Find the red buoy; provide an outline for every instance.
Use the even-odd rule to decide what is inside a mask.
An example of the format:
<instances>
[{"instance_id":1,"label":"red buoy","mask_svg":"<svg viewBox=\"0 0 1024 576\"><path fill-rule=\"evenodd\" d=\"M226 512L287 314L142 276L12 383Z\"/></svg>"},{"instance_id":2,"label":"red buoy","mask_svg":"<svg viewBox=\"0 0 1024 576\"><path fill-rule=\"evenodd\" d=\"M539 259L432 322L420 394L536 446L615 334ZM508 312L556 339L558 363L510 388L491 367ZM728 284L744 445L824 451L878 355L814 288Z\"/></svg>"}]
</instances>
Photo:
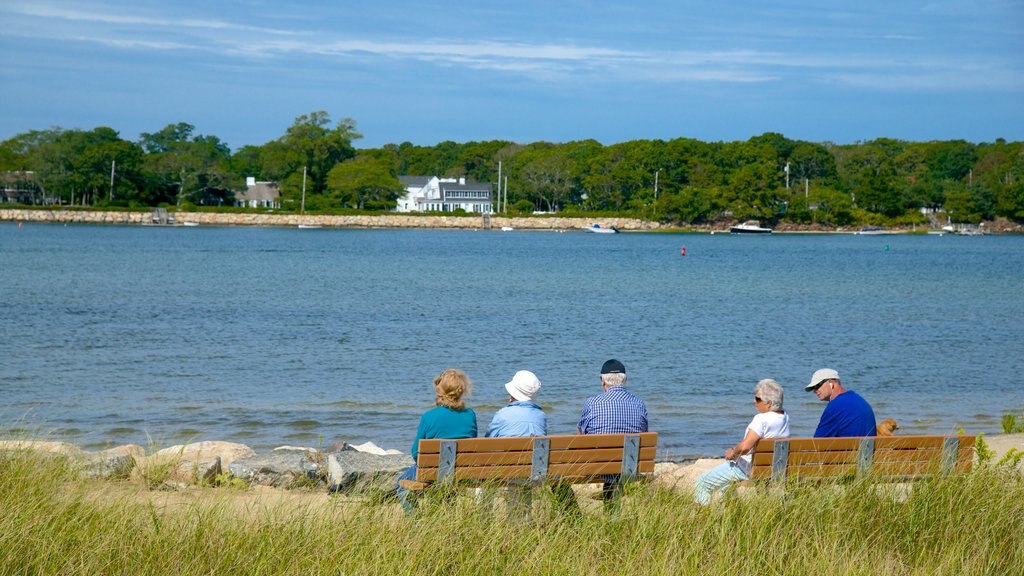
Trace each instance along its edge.
<instances>
[{"instance_id":1,"label":"red buoy","mask_svg":"<svg viewBox=\"0 0 1024 576\"><path fill-rule=\"evenodd\" d=\"M685 246L682 246L680 252L681 256L685 256L686 254L686 250Z\"/></svg>"}]
</instances>

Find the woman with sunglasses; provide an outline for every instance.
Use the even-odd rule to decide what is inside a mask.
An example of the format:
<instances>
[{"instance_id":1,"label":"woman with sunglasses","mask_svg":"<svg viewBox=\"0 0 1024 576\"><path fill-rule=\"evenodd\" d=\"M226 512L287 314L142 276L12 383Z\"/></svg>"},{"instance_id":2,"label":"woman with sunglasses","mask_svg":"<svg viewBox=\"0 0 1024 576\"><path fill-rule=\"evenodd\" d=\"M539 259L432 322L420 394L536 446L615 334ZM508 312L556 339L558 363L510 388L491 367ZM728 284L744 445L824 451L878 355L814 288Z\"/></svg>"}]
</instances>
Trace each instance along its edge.
<instances>
[{"instance_id":1,"label":"woman with sunglasses","mask_svg":"<svg viewBox=\"0 0 1024 576\"><path fill-rule=\"evenodd\" d=\"M754 392L754 403L757 413L746 429L744 437L740 442L725 451L726 462L710 470L699 477L695 486L694 498L697 503L703 505L709 503L714 492L724 489L732 482L749 479L753 453L757 443L762 438L786 438L790 437L789 426L789 417L783 409L783 389L774 379L762 379L756 386Z\"/></svg>"}]
</instances>

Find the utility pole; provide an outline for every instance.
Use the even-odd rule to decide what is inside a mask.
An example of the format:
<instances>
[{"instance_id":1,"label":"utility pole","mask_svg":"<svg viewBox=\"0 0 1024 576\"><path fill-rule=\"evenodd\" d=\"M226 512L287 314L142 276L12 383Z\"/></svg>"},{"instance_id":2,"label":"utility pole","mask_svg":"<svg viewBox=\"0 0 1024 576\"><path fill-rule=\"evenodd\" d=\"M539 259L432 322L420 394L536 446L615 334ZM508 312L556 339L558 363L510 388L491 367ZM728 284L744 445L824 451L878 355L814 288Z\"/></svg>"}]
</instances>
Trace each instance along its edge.
<instances>
[{"instance_id":1,"label":"utility pole","mask_svg":"<svg viewBox=\"0 0 1024 576\"><path fill-rule=\"evenodd\" d=\"M496 205L498 210L500 210L501 204L501 192L502 170L502 163L503 162L499 161L498 173L497 188L498 188L497 193L497 201Z\"/></svg>"},{"instance_id":2,"label":"utility pole","mask_svg":"<svg viewBox=\"0 0 1024 576\"><path fill-rule=\"evenodd\" d=\"M116 160L112 160L111 164L110 187L108 201L112 201L113 195L114 184L115 170L115 164Z\"/></svg>"},{"instance_id":3,"label":"utility pole","mask_svg":"<svg viewBox=\"0 0 1024 576\"><path fill-rule=\"evenodd\" d=\"M784 168L786 184L787 191L790 187L789 177L790 175L790 162L787 162Z\"/></svg>"},{"instance_id":4,"label":"utility pole","mask_svg":"<svg viewBox=\"0 0 1024 576\"><path fill-rule=\"evenodd\" d=\"M660 171L660 169L656 170L655 174L654 189L654 199L657 200L658 196L658 179Z\"/></svg>"},{"instance_id":5,"label":"utility pole","mask_svg":"<svg viewBox=\"0 0 1024 576\"><path fill-rule=\"evenodd\" d=\"M300 214L304 214L305 199L306 189L306 184L307 168L308 167L304 166L303 171L303 177L302 192L300 208Z\"/></svg>"}]
</instances>

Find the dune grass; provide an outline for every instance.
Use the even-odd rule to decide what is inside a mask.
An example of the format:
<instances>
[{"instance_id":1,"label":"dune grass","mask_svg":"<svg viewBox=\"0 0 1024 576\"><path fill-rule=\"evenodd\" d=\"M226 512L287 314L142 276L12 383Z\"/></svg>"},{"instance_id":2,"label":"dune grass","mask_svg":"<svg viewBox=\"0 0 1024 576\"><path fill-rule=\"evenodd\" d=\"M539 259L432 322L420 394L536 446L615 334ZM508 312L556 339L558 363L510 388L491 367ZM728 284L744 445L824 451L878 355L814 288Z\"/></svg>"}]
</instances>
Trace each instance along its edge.
<instances>
[{"instance_id":1,"label":"dune grass","mask_svg":"<svg viewBox=\"0 0 1024 576\"><path fill-rule=\"evenodd\" d=\"M1024 574L1024 479L1009 467L987 466L965 476L916 482L911 490L865 482L828 487L794 486L784 491L762 489L703 508L693 505L687 495L650 485L631 490L618 516L610 517L593 508L578 518L556 515L540 490L530 523L506 517L500 501L489 514L466 495L447 505L425 503L414 518L405 518L396 503L373 498L329 498L319 492L277 503L252 497L252 493L229 488L206 488L186 493L148 491L144 485L83 480L68 460L24 451L0 452L0 574L135 574L514 574L648 575L653 574Z\"/></svg>"}]
</instances>

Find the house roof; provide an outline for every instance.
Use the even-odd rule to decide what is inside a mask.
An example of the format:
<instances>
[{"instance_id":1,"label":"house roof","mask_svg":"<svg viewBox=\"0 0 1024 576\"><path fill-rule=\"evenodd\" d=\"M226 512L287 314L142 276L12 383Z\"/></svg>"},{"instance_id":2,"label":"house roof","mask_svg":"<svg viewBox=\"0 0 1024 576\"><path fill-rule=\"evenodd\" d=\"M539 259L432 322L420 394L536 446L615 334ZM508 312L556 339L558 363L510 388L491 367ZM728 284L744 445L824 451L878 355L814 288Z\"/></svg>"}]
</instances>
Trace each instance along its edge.
<instances>
[{"instance_id":1,"label":"house roof","mask_svg":"<svg viewBox=\"0 0 1024 576\"><path fill-rule=\"evenodd\" d=\"M439 184L442 191L449 191L464 190L492 192L492 183L469 183L465 184L451 183L445 183L443 182Z\"/></svg>"},{"instance_id":2,"label":"house roof","mask_svg":"<svg viewBox=\"0 0 1024 576\"><path fill-rule=\"evenodd\" d=\"M404 186L409 187L413 186L422 188L424 186L429 182L432 177L430 176L399 176L398 179Z\"/></svg>"},{"instance_id":3,"label":"house roof","mask_svg":"<svg viewBox=\"0 0 1024 576\"><path fill-rule=\"evenodd\" d=\"M280 195L280 191L277 182L257 182L255 185L247 187L243 192L236 194L236 199L244 201L267 201L277 199Z\"/></svg>"}]
</instances>

